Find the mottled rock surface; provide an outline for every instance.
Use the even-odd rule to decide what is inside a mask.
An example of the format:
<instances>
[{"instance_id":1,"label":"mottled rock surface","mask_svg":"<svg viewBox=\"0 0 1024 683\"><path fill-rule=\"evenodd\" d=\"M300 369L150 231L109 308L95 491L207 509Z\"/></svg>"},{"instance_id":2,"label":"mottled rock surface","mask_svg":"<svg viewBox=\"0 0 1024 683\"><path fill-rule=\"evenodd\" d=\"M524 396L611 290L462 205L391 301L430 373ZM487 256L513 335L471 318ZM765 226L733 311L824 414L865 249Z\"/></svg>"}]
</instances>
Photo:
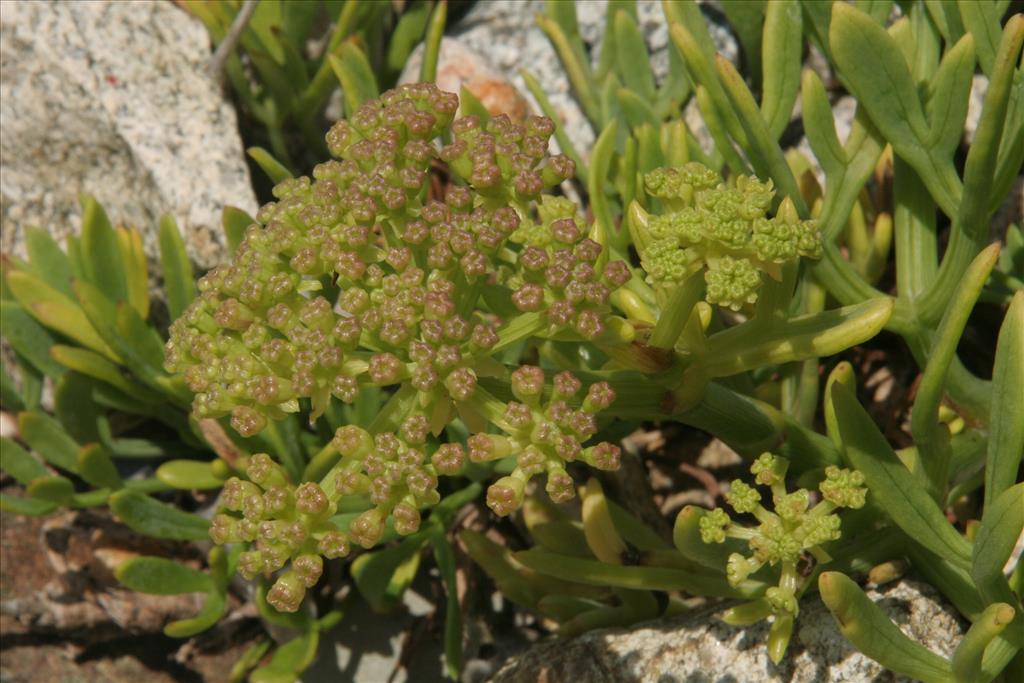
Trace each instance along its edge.
<instances>
[{"instance_id":1,"label":"mottled rock surface","mask_svg":"<svg viewBox=\"0 0 1024 683\"><path fill-rule=\"evenodd\" d=\"M464 87L476 97L491 115L505 114L514 120L522 120L531 113L526 99L505 77L493 69L488 60L468 47L458 39L446 36L442 40L438 56L436 83L441 90L458 94ZM425 44L421 43L410 55L399 78L399 84L412 83L419 81Z\"/></svg>"},{"instance_id":2,"label":"mottled rock surface","mask_svg":"<svg viewBox=\"0 0 1024 683\"><path fill-rule=\"evenodd\" d=\"M202 25L170 2L69 2L65 3L3 2L0 11L0 118L2 250L22 253L24 228L41 226L60 239L79 230L79 192L95 195L115 223L134 225L143 230L150 256L156 254L156 225L161 214L172 213L184 232L191 257L203 268L217 264L226 250L220 227L220 212L226 203L254 212L256 204L239 136L235 112L205 68L210 55L210 41Z\"/></svg>"},{"instance_id":3,"label":"mottled rock surface","mask_svg":"<svg viewBox=\"0 0 1024 683\"><path fill-rule=\"evenodd\" d=\"M531 72L543 86L548 97L563 123L571 141L583 156L587 157L595 139L595 133L573 97L567 77L555 51L535 20L535 16L543 12L544 0L489 0L477 3L449 32L470 49L485 56L491 65L523 93L530 97L520 70L525 69ZM639 0L637 4L638 22L651 52L651 63L658 80L664 78L668 68L668 32L660 4L655 0ZM589 48L592 61L596 64L600 54L607 4L606 0L577 0L577 11L580 34ZM708 9L709 29L718 49L727 57L735 61L738 54L737 43L726 26L717 24L712 19L712 10Z\"/></svg>"},{"instance_id":4,"label":"mottled rock surface","mask_svg":"<svg viewBox=\"0 0 1024 683\"><path fill-rule=\"evenodd\" d=\"M777 666L769 660L765 647L768 625L764 622L749 628L731 627L720 620L721 608L709 607L680 617L626 629L611 629L592 632L568 641L551 641L540 644L507 663L491 681L495 683L716 683L812 683L823 681L851 681L876 683L905 681L856 651L839 632L833 618L817 597L805 600L785 659ZM953 612L930 587L907 580L867 593L906 634L943 656L952 655L964 628Z\"/></svg>"}]
</instances>

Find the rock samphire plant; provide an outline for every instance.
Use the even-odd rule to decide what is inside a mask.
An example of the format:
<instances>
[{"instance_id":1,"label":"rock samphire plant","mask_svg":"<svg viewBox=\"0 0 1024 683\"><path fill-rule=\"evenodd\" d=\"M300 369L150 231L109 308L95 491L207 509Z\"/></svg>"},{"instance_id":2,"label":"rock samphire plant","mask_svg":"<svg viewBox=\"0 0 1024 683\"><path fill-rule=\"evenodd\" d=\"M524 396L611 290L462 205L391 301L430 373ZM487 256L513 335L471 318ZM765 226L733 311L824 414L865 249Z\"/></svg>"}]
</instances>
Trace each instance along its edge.
<instances>
[{"instance_id":1,"label":"rock samphire plant","mask_svg":"<svg viewBox=\"0 0 1024 683\"><path fill-rule=\"evenodd\" d=\"M23 362L21 394L4 378L4 405L22 408L20 444L5 442L3 469L27 485L28 498L3 497L4 508L30 514L105 503L136 531L161 538L212 538L208 572L153 557L131 559L117 570L124 585L145 592L207 592L200 615L167 627L172 635L194 634L220 619L233 574L255 582L254 598L264 619L299 631L253 678L294 677L312 660L320 633L338 621L337 584L350 579L375 609L392 607L412 580L428 545L448 590L445 635L448 672L457 676L463 643L452 538L461 508L486 505L489 523L521 518L534 546L516 551L475 528L458 531L458 539L506 598L555 622L561 635L680 613L697 597L735 600L723 618L736 625L771 619L767 651L776 662L785 655L804 594L818 593L854 646L889 669L927 682L1009 680L1024 668L1020 565L1008 561L1024 524L1024 485L1018 482L1024 443L1024 305L1019 229L1010 226L1004 251L988 244L991 215L1005 199L1024 156L1020 58L1024 18L1001 18L1006 4L913 2L868 4L775 2L725 6L743 46L747 78L717 54L696 3L664 3L672 40L668 78L654 79L633 3L612 1L599 62L589 62L571 3L550 3L540 20L598 137L589 159L571 148L565 131L546 116L513 121L424 83L378 93L374 80L348 73L347 112L325 137L331 157L300 178L263 159L280 181L255 218L227 212L232 259L193 282L170 223L161 236L172 323L161 360L159 333L144 324L145 266L131 233L116 231L93 210L66 254L34 232L29 261L6 264L3 332ZM621 437L651 421L683 424L714 435L749 460L750 481L735 480L723 497L733 513L686 506L665 537L608 491L635 454L621 449ZM905 441L895 449L859 401L852 364L833 357L886 331L904 340L921 371ZM890 578L911 571L939 589L971 625L949 660L908 639L855 583ZM152 478L124 479L123 459L168 451L118 437L119 414L135 410L195 455L162 464ZM990 380L974 375L956 352L978 298L1005 307ZM841 144L822 79L801 69L806 37L858 103L850 134ZM155 498L169 488L220 490L206 516L185 512ZM989 83L971 145L961 146L969 87L978 67ZM822 172L781 143L799 97L803 130ZM692 97L715 143L702 148L680 114ZM58 377L55 420L37 410L39 375ZM66 384L100 410L83 424L68 407ZM264 644L244 656L236 674L243 677L267 651ZM139 410L163 398L185 410ZM543 84L526 76L544 111Z\"/></svg>"}]
</instances>

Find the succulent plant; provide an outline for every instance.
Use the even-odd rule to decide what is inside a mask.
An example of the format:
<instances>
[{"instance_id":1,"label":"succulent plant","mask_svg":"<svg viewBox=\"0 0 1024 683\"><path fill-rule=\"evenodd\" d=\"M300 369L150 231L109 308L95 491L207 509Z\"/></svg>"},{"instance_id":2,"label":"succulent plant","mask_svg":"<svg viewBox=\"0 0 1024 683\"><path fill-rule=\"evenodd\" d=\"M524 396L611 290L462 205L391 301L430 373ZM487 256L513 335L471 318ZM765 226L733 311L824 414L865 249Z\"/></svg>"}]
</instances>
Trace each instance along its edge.
<instances>
[{"instance_id":1,"label":"succulent plant","mask_svg":"<svg viewBox=\"0 0 1024 683\"><path fill-rule=\"evenodd\" d=\"M854 645L892 670L926 681L987 681L1018 672L1021 660L1020 565L1006 567L1024 521L1019 468L1024 449L1024 293L1020 292L1020 230L1011 225L1004 248L987 246L989 222L1024 158L1019 59L1024 22L1001 3L900 3L902 16L890 23L891 4L781 2L725 5L743 48L741 70L717 54L696 3L663 3L671 42L669 75L659 83L651 70L633 2L611 2L600 60L591 64L571 3L549 3L538 23L552 40L597 140L588 157L573 148L556 117L491 117L473 102L420 83L379 93L371 55L346 39L368 4L345 4L325 62L308 64L292 55L261 67L259 45L294 46L257 21L242 47L270 89L254 101L267 111L294 99L288 117L318 112L330 67L342 84L346 116L308 149L331 154L306 177L293 177L279 146L252 155L275 182L272 201L251 218L234 209L224 214L232 258L194 283L174 222L161 224L161 258L172 322L167 339L150 322L148 276L139 233L113 228L94 202L86 201L82 233L63 251L40 231L29 233L29 261L6 260L0 312L20 369L20 384L3 374L3 407L21 411L18 439L3 441L3 469L27 487L28 497L0 497L3 508L29 514L105 504L136 532L161 538L214 540L205 572L153 557L131 559L116 572L125 586L145 592L206 592L200 615L168 626L171 636L196 634L221 618L234 573L256 583L254 599L263 619L298 633L252 674L255 680L296 677L313 660L320 634L343 617L327 584L349 579L376 610L389 610L412 581L428 546L447 588L445 639L448 672L458 675L463 646L452 533L460 508L476 504L489 525L514 514L526 523L525 549L501 546L476 529L461 529L460 541L507 598L556 622L563 635L677 613L697 597L743 600L725 614L736 625L773 618L767 651L778 662L787 648L802 596L818 592ZM737 478L724 497L737 516L687 505L677 515L670 542L604 492L633 454L618 444L624 434L650 421L682 424L715 435L749 461L754 484ZM890 573L899 563L936 586L973 625L948 661L907 639L865 596L853 579ZM828 359L885 331L901 336L921 369L904 442L897 451L860 403L852 365ZM979 299L1006 307L991 380L974 375L956 350ZM806 42L820 51L858 106L849 137L840 144L828 95L819 76L800 72ZM407 37L428 31L424 78L433 76L446 5L439 2L428 23L427 5L415 5ZM978 65L990 84L961 172L957 160L971 79ZM158 499L173 488L220 490L207 519ZM820 184L808 159L782 145L797 97L804 131L825 180ZM313 79L285 97L273 91L273 76L300 64ZM715 146L702 148L679 114L693 98ZM125 477L123 459L161 458L144 479ZM54 419L40 410L43 376L56 381ZM238 679L268 654L269 640L242 657ZM199 5L224 31L235 6ZM526 80L545 113L554 114L539 82ZM948 245L939 259L940 229L948 223ZM754 485L771 489L769 506Z\"/></svg>"}]
</instances>

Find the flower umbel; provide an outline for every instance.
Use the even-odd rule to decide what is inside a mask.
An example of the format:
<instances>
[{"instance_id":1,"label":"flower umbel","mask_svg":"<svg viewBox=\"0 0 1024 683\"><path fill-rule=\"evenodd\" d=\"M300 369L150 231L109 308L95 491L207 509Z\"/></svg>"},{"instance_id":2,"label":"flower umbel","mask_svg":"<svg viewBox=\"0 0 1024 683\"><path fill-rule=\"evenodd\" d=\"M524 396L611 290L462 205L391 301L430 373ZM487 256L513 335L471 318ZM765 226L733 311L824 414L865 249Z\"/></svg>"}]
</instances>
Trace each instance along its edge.
<instances>
[{"instance_id":1,"label":"flower umbel","mask_svg":"<svg viewBox=\"0 0 1024 683\"><path fill-rule=\"evenodd\" d=\"M863 474L829 465L819 489L823 499L811 506L811 494L806 488L787 493L784 477L788 464L785 459L765 452L750 466L757 484L771 488L774 513L763 506L760 492L740 480L733 481L725 499L738 514L753 514L759 525L750 527L733 522L722 508L717 508L700 519L701 539L706 543L723 543L729 537L744 540L752 551L751 555L730 554L726 569L727 580L736 587L764 567L778 567L778 584L768 589L762 599L738 608L737 614L771 614L775 618L769 638L769 649L776 661L782 656L798 612L798 599L807 586L806 577L798 568L799 563L810 556L819 561L828 561L828 555L821 546L840 537L840 518L834 512L838 507L859 508L864 505L866 492Z\"/></svg>"}]
</instances>

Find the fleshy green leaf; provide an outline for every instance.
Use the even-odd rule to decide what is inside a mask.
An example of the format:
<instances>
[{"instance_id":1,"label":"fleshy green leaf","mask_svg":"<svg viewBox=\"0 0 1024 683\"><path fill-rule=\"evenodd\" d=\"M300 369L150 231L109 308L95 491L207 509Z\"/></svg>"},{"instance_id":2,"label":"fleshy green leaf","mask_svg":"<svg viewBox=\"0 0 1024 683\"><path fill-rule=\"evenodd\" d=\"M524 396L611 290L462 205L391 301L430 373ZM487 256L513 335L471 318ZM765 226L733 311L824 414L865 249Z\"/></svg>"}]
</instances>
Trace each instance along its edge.
<instances>
[{"instance_id":1,"label":"fleshy green leaf","mask_svg":"<svg viewBox=\"0 0 1024 683\"><path fill-rule=\"evenodd\" d=\"M958 5L964 28L972 35L977 46L978 58L985 75L992 75L1001 36L1001 18L1006 6L1001 3L990 0L958 0Z\"/></svg>"},{"instance_id":2,"label":"fleshy green leaf","mask_svg":"<svg viewBox=\"0 0 1024 683\"><path fill-rule=\"evenodd\" d=\"M559 23L543 15L538 15L536 21L551 42L557 53L571 85L574 93L580 105L591 124L597 126L604 120L600 115L600 106L588 65L574 49L570 38ZM563 3L552 3L546 6L551 9Z\"/></svg>"},{"instance_id":3,"label":"fleshy green leaf","mask_svg":"<svg viewBox=\"0 0 1024 683\"><path fill-rule=\"evenodd\" d=\"M998 257L999 245L993 244L977 255L964 275L940 322L917 392L911 415L911 431L931 481L931 485L934 491L944 492L948 477L948 454L942 452L938 430L939 409L951 363L955 357L957 346L975 303Z\"/></svg>"},{"instance_id":4,"label":"fleshy green leaf","mask_svg":"<svg viewBox=\"0 0 1024 683\"><path fill-rule=\"evenodd\" d=\"M610 174L612 158L615 152L615 143L617 127L615 121L611 121L604 129L599 136L592 151L589 173L588 184L591 200L591 209L594 215L591 238L602 245L607 244L615 225L607 197L604 191L604 185Z\"/></svg>"},{"instance_id":5,"label":"fleshy green leaf","mask_svg":"<svg viewBox=\"0 0 1024 683\"><path fill-rule=\"evenodd\" d=\"M619 88L616 94L619 105L631 129L635 129L647 123L651 128L660 126L660 120L651 105L651 101L645 99L640 95L626 88Z\"/></svg>"},{"instance_id":6,"label":"fleshy green leaf","mask_svg":"<svg viewBox=\"0 0 1024 683\"><path fill-rule=\"evenodd\" d=\"M127 301L143 320L148 317L150 301L149 294L149 273L141 235L137 229L117 228L116 233L125 271L126 284L128 297Z\"/></svg>"},{"instance_id":7,"label":"fleshy green leaf","mask_svg":"<svg viewBox=\"0 0 1024 683\"><path fill-rule=\"evenodd\" d=\"M624 566L607 564L600 561L566 556L541 550L533 549L514 553L513 557L527 567L543 574L564 580L599 586L609 586L647 590L680 590L706 596L729 597L754 597L758 589L749 590L743 586L731 587L722 575L706 571L697 571L658 566Z\"/></svg>"},{"instance_id":8,"label":"fleshy green leaf","mask_svg":"<svg viewBox=\"0 0 1024 683\"><path fill-rule=\"evenodd\" d=\"M116 515L129 527L140 534L157 538L180 540L200 540L208 538L209 521L196 515L184 512L141 493L125 490L112 495L110 499L110 509Z\"/></svg>"},{"instance_id":9,"label":"fleshy green leaf","mask_svg":"<svg viewBox=\"0 0 1024 683\"><path fill-rule=\"evenodd\" d=\"M1003 574L1003 569L1012 552L1024 526L1024 483L1019 483L1004 490L986 510L979 528L974 539L971 570L971 574L984 598L989 602L1013 598Z\"/></svg>"},{"instance_id":10,"label":"fleshy green leaf","mask_svg":"<svg viewBox=\"0 0 1024 683\"><path fill-rule=\"evenodd\" d=\"M624 85L639 98L653 104L655 94L655 81L645 40L635 20L628 12L619 10L614 17L614 45L616 57L616 69Z\"/></svg>"},{"instance_id":11,"label":"fleshy green leaf","mask_svg":"<svg viewBox=\"0 0 1024 683\"><path fill-rule=\"evenodd\" d=\"M364 103L377 97L379 93L373 70L364 53L353 42L346 42L341 47L339 57L332 55L328 57L332 67L342 87L347 112L351 115Z\"/></svg>"},{"instance_id":12,"label":"fleshy green leaf","mask_svg":"<svg viewBox=\"0 0 1024 683\"><path fill-rule=\"evenodd\" d=\"M178 319L195 297L195 285L192 268L181 234L172 216L168 214L160 219L159 242L161 263L167 299L168 311L172 320ZM224 208L225 216L230 209Z\"/></svg>"},{"instance_id":13,"label":"fleshy green leaf","mask_svg":"<svg viewBox=\"0 0 1024 683\"><path fill-rule=\"evenodd\" d=\"M766 8L773 4L764 0L733 0L735 1L722 3L722 8L742 47L743 63L743 70L753 78L760 78L762 73L762 42L765 32L766 25L765 18ZM755 82L755 87L759 85Z\"/></svg>"},{"instance_id":14,"label":"fleshy green leaf","mask_svg":"<svg viewBox=\"0 0 1024 683\"><path fill-rule=\"evenodd\" d=\"M18 417L19 432L20 436L31 448L48 462L62 469L77 474L77 458L79 447L71 438L56 420L42 412L32 411L21 413Z\"/></svg>"},{"instance_id":15,"label":"fleshy green leaf","mask_svg":"<svg viewBox=\"0 0 1024 683\"><path fill-rule=\"evenodd\" d=\"M86 482L98 488L108 488L114 490L122 488L124 484L109 454L103 446L96 444L89 444L80 449L77 460L79 474Z\"/></svg>"},{"instance_id":16,"label":"fleshy green leaf","mask_svg":"<svg viewBox=\"0 0 1024 683\"><path fill-rule=\"evenodd\" d=\"M962 138L975 62L974 43L970 36L964 36L953 48L947 51L930 85L931 92L926 108L930 130L928 143L936 149L939 155L949 156L954 153Z\"/></svg>"},{"instance_id":17,"label":"fleshy green leaf","mask_svg":"<svg viewBox=\"0 0 1024 683\"><path fill-rule=\"evenodd\" d=\"M985 474L985 511L1015 481L1024 451L1024 394L1024 296L1024 289L1015 294L1005 317L998 337L992 384L991 420Z\"/></svg>"},{"instance_id":18,"label":"fleshy green leaf","mask_svg":"<svg viewBox=\"0 0 1024 683\"><path fill-rule=\"evenodd\" d=\"M486 124L490 118L490 114L481 101L469 90L463 85L460 90L459 98L460 102L460 107L459 114L461 117L470 116L477 116L482 124Z\"/></svg>"},{"instance_id":19,"label":"fleshy green leaf","mask_svg":"<svg viewBox=\"0 0 1024 683\"><path fill-rule=\"evenodd\" d=\"M986 655L990 654L989 645L993 643L1014 619L1016 611L1012 605L1007 603L995 603L988 606L972 624L954 652L951 663L956 683L972 683L976 681L991 680L992 674L997 673L1020 651L1004 641L1004 645L1008 646L1006 655L1002 656L1002 665L990 672L984 671Z\"/></svg>"},{"instance_id":20,"label":"fleshy green leaf","mask_svg":"<svg viewBox=\"0 0 1024 683\"><path fill-rule=\"evenodd\" d=\"M25 410L27 407L21 397L18 388L13 379L8 372L6 365L0 364L0 407L11 412L19 412Z\"/></svg>"},{"instance_id":21,"label":"fleshy green leaf","mask_svg":"<svg viewBox=\"0 0 1024 683\"><path fill-rule=\"evenodd\" d=\"M778 187L779 194L792 200L801 216L808 216L808 210L795 179L782 151L756 104L752 94L743 79L733 65L723 57L717 55L715 63L720 80L747 142L743 146L753 166L759 177L772 179ZM785 103L779 103L780 112ZM788 111L785 115L788 124Z\"/></svg>"},{"instance_id":22,"label":"fleshy green leaf","mask_svg":"<svg viewBox=\"0 0 1024 683\"><path fill-rule=\"evenodd\" d=\"M267 664L254 670L248 679L253 683L292 683L312 662L316 654L319 638L319 630L314 629L289 641L277 649Z\"/></svg>"},{"instance_id":23,"label":"fleshy green leaf","mask_svg":"<svg viewBox=\"0 0 1024 683\"><path fill-rule=\"evenodd\" d=\"M431 5L423 0L408 5L399 18L387 46L387 68L394 73L399 73L405 65L409 56L423 37L430 17Z\"/></svg>"},{"instance_id":24,"label":"fleshy green leaf","mask_svg":"<svg viewBox=\"0 0 1024 683\"><path fill-rule=\"evenodd\" d=\"M25 231L25 244L29 259L29 270L66 296L72 296L71 285L72 271L71 264L67 256L49 233L39 228L30 228Z\"/></svg>"},{"instance_id":25,"label":"fleshy green leaf","mask_svg":"<svg viewBox=\"0 0 1024 683\"><path fill-rule=\"evenodd\" d=\"M763 91L761 111L773 138L778 139L788 125L800 85L800 73L803 49L801 8L795 0L776 0L765 4L766 14L764 20L763 49Z\"/></svg>"},{"instance_id":26,"label":"fleshy green leaf","mask_svg":"<svg viewBox=\"0 0 1024 683\"><path fill-rule=\"evenodd\" d=\"M0 510L16 514L35 517L48 515L58 509L58 504L49 501L33 498L27 498L12 496L4 493L0 493Z\"/></svg>"},{"instance_id":27,"label":"fleshy green leaf","mask_svg":"<svg viewBox=\"0 0 1024 683\"><path fill-rule=\"evenodd\" d=\"M125 377L117 366L99 354L82 348L62 345L55 345L50 350L51 357L62 365L74 371L107 383L128 395L148 401L154 400L155 396L144 393L142 387L136 385Z\"/></svg>"},{"instance_id":28,"label":"fleshy green leaf","mask_svg":"<svg viewBox=\"0 0 1024 683\"><path fill-rule=\"evenodd\" d=\"M752 368L830 355L872 338L882 330L892 314L893 299L875 299L856 305L814 314L794 317L769 330L746 331L740 325L709 338L709 353L695 366L697 370L709 377L730 376Z\"/></svg>"},{"instance_id":29,"label":"fleshy green leaf","mask_svg":"<svg viewBox=\"0 0 1024 683\"><path fill-rule=\"evenodd\" d=\"M397 546L362 554L353 561L351 568L353 578L362 595L375 611L382 612L388 611L396 606L405 590L411 583L418 569L420 560L420 552L428 540L424 534L416 534L405 539Z\"/></svg>"},{"instance_id":30,"label":"fleshy green leaf","mask_svg":"<svg viewBox=\"0 0 1024 683\"><path fill-rule=\"evenodd\" d=\"M243 241L247 228L257 222L244 211L238 208L230 206L225 206L222 213L222 224L229 248L233 254Z\"/></svg>"},{"instance_id":31,"label":"fleshy green leaf","mask_svg":"<svg viewBox=\"0 0 1024 683\"><path fill-rule=\"evenodd\" d=\"M168 624L164 627L164 634L173 638L186 638L197 634L208 629L216 624L224 614L227 608L226 594L218 590L214 590L209 592L203 606L198 614L194 617L175 621Z\"/></svg>"},{"instance_id":32,"label":"fleshy green leaf","mask_svg":"<svg viewBox=\"0 0 1024 683\"><path fill-rule=\"evenodd\" d=\"M8 272L6 280L11 291L22 307L42 324L113 360L117 360L117 356L100 336L77 303L47 285L34 275L21 271Z\"/></svg>"},{"instance_id":33,"label":"fleshy green leaf","mask_svg":"<svg viewBox=\"0 0 1024 683\"><path fill-rule=\"evenodd\" d=\"M834 176L843 171L847 161L846 155L836 133L832 109L826 92L819 76L812 69L804 72L801 92L803 121L806 134L815 156L828 176Z\"/></svg>"},{"instance_id":34,"label":"fleshy green leaf","mask_svg":"<svg viewBox=\"0 0 1024 683\"><path fill-rule=\"evenodd\" d=\"M885 438L854 396L841 382L834 382L830 388L829 396L834 412L836 430L840 437L845 456L852 466L863 473L871 496L906 534L930 550L964 568L969 567L971 554L970 544L950 525L942 511L917 479L910 473L892 450Z\"/></svg>"},{"instance_id":35,"label":"fleshy green leaf","mask_svg":"<svg viewBox=\"0 0 1024 683\"><path fill-rule=\"evenodd\" d=\"M142 556L126 560L117 567L114 573L117 580L131 590L149 594L164 595L174 595L186 593L209 591L213 586L210 576L203 572L185 566L175 561L160 557Z\"/></svg>"},{"instance_id":36,"label":"fleshy green leaf","mask_svg":"<svg viewBox=\"0 0 1024 683\"><path fill-rule=\"evenodd\" d=\"M729 557L732 553L742 553L746 550L745 544L737 539L727 538L724 543L704 543L699 530L700 519L709 514L707 510L688 504L677 516L673 529L673 542L676 548L688 558L713 571L724 573Z\"/></svg>"},{"instance_id":37,"label":"fleshy green leaf","mask_svg":"<svg viewBox=\"0 0 1024 683\"><path fill-rule=\"evenodd\" d=\"M49 475L50 473L45 466L15 442L7 437L0 437L0 469L25 486L35 479Z\"/></svg>"},{"instance_id":38,"label":"fleshy green leaf","mask_svg":"<svg viewBox=\"0 0 1024 683\"><path fill-rule=\"evenodd\" d=\"M927 683L948 683L952 675L949 662L907 637L855 583L843 574L836 572L824 572L819 579L819 589L822 599L834 616L841 631L861 652L893 671Z\"/></svg>"},{"instance_id":39,"label":"fleshy green leaf","mask_svg":"<svg viewBox=\"0 0 1024 683\"><path fill-rule=\"evenodd\" d=\"M41 405L44 376L38 370L19 354L15 351L16 362L20 372L20 401L23 405L25 410L37 410Z\"/></svg>"},{"instance_id":40,"label":"fleshy green leaf","mask_svg":"<svg viewBox=\"0 0 1024 683\"><path fill-rule=\"evenodd\" d=\"M424 44L424 51L420 74L420 82L436 82L438 62L447 16L447 0L440 0L435 5L428 22Z\"/></svg>"},{"instance_id":41,"label":"fleshy green leaf","mask_svg":"<svg viewBox=\"0 0 1024 683\"><path fill-rule=\"evenodd\" d=\"M82 217L81 248L84 260L86 278L109 298L115 302L126 301L128 297L126 274L117 235L101 205L92 196L82 196Z\"/></svg>"},{"instance_id":42,"label":"fleshy green leaf","mask_svg":"<svg viewBox=\"0 0 1024 683\"><path fill-rule=\"evenodd\" d=\"M274 184L276 184L292 177L291 172L269 152L265 148L255 147L249 147L246 151L249 157L253 159Z\"/></svg>"},{"instance_id":43,"label":"fleshy green leaf","mask_svg":"<svg viewBox=\"0 0 1024 683\"><path fill-rule=\"evenodd\" d=\"M93 379L77 372L67 372L57 381L54 391L54 414L71 437L78 443L86 443L99 441L100 437L98 425L104 410L95 400L93 394L95 383Z\"/></svg>"},{"instance_id":44,"label":"fleshy green leaf","mask_svg":"<svg viewBox=\"0 0 1024 683\"><path fill-rule=\"evenodd\" d=\"M141 381L154 390L186 401L185 392L176 388L162 368L163 360L163 343L156 331L139 318L135 310L125 304L115 305L96 288L84 281L75 281L74 288L92 326L101 334L104 341L114 348L126 367Z\"/></svg>"},{"instance_id":45,"label":"fleshy green leaf","mask_svg":"<svg viewBox=\"0 0 1024 683\"><path fill-rule=\"evenodd\" d=\"M48 501L63 506L71 505L75 494L74 484L68 479L62 476L46 476L35 480L28 485L27 492L30 498Z\"/></svg>"},{"instance_id":46,"label":"fleshy green leaf","mask_svg":"<svg viewBox=\"0 0 1024 683\"><path fill-rule=\"evenodd\" d=\"M55 342L55 338L15 301L3 300L0 304L0 327L4 337L17 352L38 370L49 377L57 377L64 373L64 368L49 356L48 350Z\"/></svg>"},{"instance_id":47,"label":"fleshy green leaf","mask_svg":"<svg viewBox=\"0 0 1024 683\"><path fill-rule=\"evenodd\" d=\"M458 680L461 669L463 657L462 637L463 633L461 608L459 604L454 552L450 543L442 531L431 535L434 557L440 571L446 594L444 641L445 660L449 676L453 680Z\"/></svg>"},{"instance_id":48,"label":"fleshy green leaf","mask_svg":"<svg viewBox=\"0 0 1024 683\"><path fill-rule=\"evenodd\" d=\"M224 481L213 473L211 463L193 460L173 460L164 463L158 467L155 474L158 479L172 488L184 490L204 490L217 489L223 487Z\"/></svg>"},{"instance_id":49,"label":"fleshy green leaf","mask_svg":"<svg viewBox=\"0 0 1024 683\"><path fill-rule=\"evenodd\" d=\"M956 216L962 189L951 160L934 152L928 145L930 132L912 75L896 41L869 16L845 3L836 3L833 8L830 35L831 48L841 77L862 106L866 108L875 124L902 157L917 170L930 192L947 216Z\"/></svg>"}]
</instances>

